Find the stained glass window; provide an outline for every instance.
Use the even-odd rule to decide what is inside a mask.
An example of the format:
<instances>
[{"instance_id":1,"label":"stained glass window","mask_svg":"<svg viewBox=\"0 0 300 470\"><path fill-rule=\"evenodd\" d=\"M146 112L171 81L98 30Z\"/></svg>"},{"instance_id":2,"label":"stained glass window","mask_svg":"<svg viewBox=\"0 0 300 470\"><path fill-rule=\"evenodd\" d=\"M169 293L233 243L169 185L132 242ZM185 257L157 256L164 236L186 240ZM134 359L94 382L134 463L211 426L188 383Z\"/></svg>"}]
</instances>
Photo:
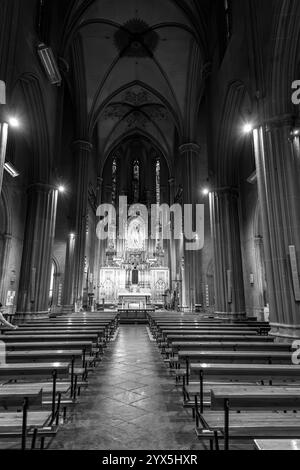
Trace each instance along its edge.
<instances>
[{"instance_id":1,"label":"stained glass window","mask_svg":"<svg viewBox=\"0 0 300 470\"><path fill-rule=\"evenodd\" d=\"M116 204L117 194L117 159L115 158L113 158L112 167L112 204Z\"/></svg>"},{"instance_id":2,"label":"stained glass window","mask_svg":"<svg viewBox=\"0 0 300 470\"><path fill-rule=\"evenodd\" d=\"M230 39L232 34L232 23L231 4L231 0L224 0L225 19L226 23L226 31L227 41L228 43Z\"/></svg>"},{"instance_id":3,"label":"stained glass window","mask_svg":"<svg viewBox=\"0 0 300 470\"><path fill-rule=\"evenodd\" d=\"M137 159L134 163L133 168L133 195L134 203L138 203L139 202L140 190L140 164L138 160Z\"/></svg>"},{"instance_id":4,"label":"stained glass window","mask_svg":"<svg viewBox=\"0 0 300 470\"><path fill-rule=\"evenodd\" d=\"M161 197L160 193L161 191L161 183L160 185L161 178L160 174L161 168L160 161L161 160L157 159L156 164L156 201L157 205L160 205Z\"/></svg>"}]
</instances>

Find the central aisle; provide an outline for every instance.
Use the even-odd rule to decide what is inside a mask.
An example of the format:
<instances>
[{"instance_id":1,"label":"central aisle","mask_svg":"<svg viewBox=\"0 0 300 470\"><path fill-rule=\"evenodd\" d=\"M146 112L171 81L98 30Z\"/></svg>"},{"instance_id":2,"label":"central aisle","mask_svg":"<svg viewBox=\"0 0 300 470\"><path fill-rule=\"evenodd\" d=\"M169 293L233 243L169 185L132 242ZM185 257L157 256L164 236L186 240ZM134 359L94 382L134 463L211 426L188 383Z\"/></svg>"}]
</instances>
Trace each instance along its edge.
<instances>
[{"instance_id":1,"label":"central aisle","mask_svg":"<svg viewBox=\"0 0 300 470\"><path fill-rule=\"evenodd\" d=\"M175 378L170 376L158 351L155 342L150 341L146 326L121 326L116 341L111 343L105 353L102 364L89 376L89 386L87 390L83 390L79 405L71 413L67 424L63 426L50 447L54 449L93 450L193 450L200 449L201 445L195 437L194 427L190 412L183 409L180 390L175 387Z\"/></svg>"}]
</instances>

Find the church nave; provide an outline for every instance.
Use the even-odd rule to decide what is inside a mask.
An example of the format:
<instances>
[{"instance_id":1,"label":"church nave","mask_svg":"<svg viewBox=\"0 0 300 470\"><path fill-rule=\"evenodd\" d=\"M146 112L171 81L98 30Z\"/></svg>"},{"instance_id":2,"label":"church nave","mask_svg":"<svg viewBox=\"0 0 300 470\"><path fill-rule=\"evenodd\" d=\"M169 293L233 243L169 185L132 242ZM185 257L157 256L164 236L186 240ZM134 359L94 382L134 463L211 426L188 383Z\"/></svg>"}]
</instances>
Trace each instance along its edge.
<instances>
[{"instance_id":1,"label":"church nave","mask_svg":"<svg viewBox=\"0 0 300 470\"><path fill-rule=\"evenodd\" d=\"M157 348L156 343L150 340L145 325L138 326L134 325L127 326L121 325L117 338L109 344L101 364L89 377L89 385L80 398L80 402L71 414L67 422L50 445L50 449L79 450L124 450L128 449L141 450L194 450L204 447L198 442L194 432L194 424L191 418L191 413L182 407L182 397L180 387L176 387L174 376L170 375Z\"/></svg>"}]
</instances>

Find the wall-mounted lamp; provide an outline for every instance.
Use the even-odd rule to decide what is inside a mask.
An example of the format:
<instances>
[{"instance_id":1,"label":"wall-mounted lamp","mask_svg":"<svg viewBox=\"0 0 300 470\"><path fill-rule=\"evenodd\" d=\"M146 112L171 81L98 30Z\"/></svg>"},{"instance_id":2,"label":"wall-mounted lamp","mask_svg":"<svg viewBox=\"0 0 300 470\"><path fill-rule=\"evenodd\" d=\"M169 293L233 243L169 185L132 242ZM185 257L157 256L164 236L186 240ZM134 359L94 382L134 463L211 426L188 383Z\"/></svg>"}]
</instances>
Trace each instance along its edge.
<instances>
[{"instance_id":1,"label":"wall-mounted lamp","mask_svg":"<svg viewBox=\"0 0 300 470\"><path fill-rule=\"evenodd\" d=\"M252 123L245 123L243 127L243 133L245 134L249 134L253 131L254 127Z\"/></svg>"},{"instance_id":2,"label":"wall-mounted lamp","mask_svg":"<svg viewBox=\"0 0 300 470\"><path fill-rule=\"evenodd\" d=\"M13 164L9 162L5 162L4 167L5 170L14 178L18 177L20 174L17 169L13 166Z\"/></svg>"},{"instance_id":3,"label":"wall-mounted lamp","mask_svg":"<svg viewBox=\"0 0 300 470\"><path fill-rule=\"evenodd\" d=\"M205 187L202 191L203 196L208 196L210 193L210 189L206 188Z\"/></svg>"},{"instance_id":4,"label":"wall-mounted lamp","mask_svg":"<svg viewBox=\"0 0 300 470\"><path fill-rule=\"evenodd\" d=\"M10 118L9 116L8 122L9 126L13 128L18 128L20 127L20 123L19 119L13 116L11 116Z\"/></svg>"},{"instance_id":5,"label":"wall-mounted lamp","mask_svg":"<svg viewBox=\"0 0 300 470\"><path fill-rule=\"evenodd\" d=\"M52 49L41 42L38 47L38 54L49 80L52 85L61 86L62 78L55 58Z\"/></svg>"}]
</instances>

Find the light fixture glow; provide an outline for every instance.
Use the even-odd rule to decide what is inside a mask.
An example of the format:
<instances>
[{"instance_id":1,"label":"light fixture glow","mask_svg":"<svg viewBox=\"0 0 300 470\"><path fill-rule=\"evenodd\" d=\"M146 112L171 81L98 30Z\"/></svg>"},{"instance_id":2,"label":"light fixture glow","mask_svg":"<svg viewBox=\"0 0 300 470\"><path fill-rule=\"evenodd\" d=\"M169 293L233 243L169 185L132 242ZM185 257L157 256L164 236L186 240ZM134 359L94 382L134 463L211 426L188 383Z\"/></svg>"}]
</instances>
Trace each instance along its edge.
<instances>
[{"instance_id":1,"label":"light fixture glow","mask_svg":"<svg viewBox=\"0 0 300 470\"><path fill-rule=\"evenodd\" d=\"M208 188L204 188L202 192L202 193L204 196L208 196L210 192L210 191Z\"/></svg>"},{"instance_id":2,"label":"light fixture glow","mask_svg":"<svg viewBox=\"0 0 300 470\"><path fill-rule=\"evenodd\" d=\"M299 128L295 128L292 132L292 135L296 136L300 135L300 129Z\"/></svg>"},{"instance_id":3,"label":"light fixture glow","mask_svg":"<svg viewBox=\"0 0 300 470\"><path fill-rule=\"evenodd\" d=\"M18 119L17 118L12 116L12 117L9 118L8 122L10 126L14 128L18 128L20 127L20 123Z\"/></svg>"},{"instance_id":4,"label":"light fixture glow","mask_svg":"<svg viewBox=\"0 0 300 470\"><path fill-rule=\"evenodd\" d=\"M20 174L17 169L13 166L13 164L9 162L5 162L4 167L5 170L9 173L11 177L16 178Z\"/></svg>"},{"instance_id":5,"label":"light fixture glow","mask_svg":"<svg viewBox=\"0 0 300 470\"><path fill-rule=\"evenodd\" d=\"M60 193L64 193L65 191L65 187L62 185L61 184L58 188L58 190Z\"/></svg>"},{"instance_id":6,"label":"light fixture glow","mask_svg":"<svg viewBox=\"0 0 300 470\"><path fill-rule=\"evenodd\" d=\"M253 130L253 125L250 123L246 123L243 127L243 132L246 134L250 134Z\"/></svg>"}]
</instances>

